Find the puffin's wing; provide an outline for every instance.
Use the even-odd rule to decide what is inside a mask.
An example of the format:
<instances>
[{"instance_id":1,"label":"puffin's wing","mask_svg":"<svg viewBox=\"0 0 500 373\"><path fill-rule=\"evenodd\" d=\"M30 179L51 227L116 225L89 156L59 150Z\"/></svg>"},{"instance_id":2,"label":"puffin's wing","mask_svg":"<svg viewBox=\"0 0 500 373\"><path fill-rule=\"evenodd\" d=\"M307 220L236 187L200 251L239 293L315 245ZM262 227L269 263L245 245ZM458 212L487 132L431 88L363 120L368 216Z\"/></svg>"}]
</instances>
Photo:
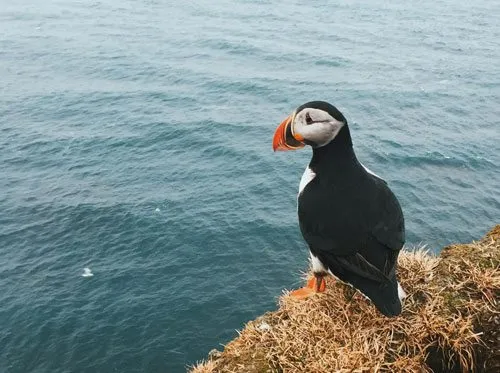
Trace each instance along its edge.
<instances>
[{"instance_id":1,"label":"puffin's wing","mask_svg":"<svg viewBox=\"0 0 500 373\"><path fill-rule=\"evenodd\" d=\"M391 190L383 180L374 178L375 183L379 184L378 188L379 194L374 204L376 209L375 217L372 218L370 222L371 232L375 239L385 246L393 250L398 251L403 247L405 240L404 216L400 205L396 197Z\"/></svg>"},{"instance_id":2,"label":"puffin's wing","mask_svg":"<svg viewBox=\"0 0 500 373\"><path fill-rule=\"evenodd\" d=\"M299 220L301 231L312 252L316 255L342 270L353 272L360 276L379 281L385 281L394 271L398 253L404 242L404 222L402 210L396 198L383 179L367 174L361 190L355 186L349 190L330 190L328 186L323 185L315 180L308 184L299 198Z\"/></svg>"}]
</instances>

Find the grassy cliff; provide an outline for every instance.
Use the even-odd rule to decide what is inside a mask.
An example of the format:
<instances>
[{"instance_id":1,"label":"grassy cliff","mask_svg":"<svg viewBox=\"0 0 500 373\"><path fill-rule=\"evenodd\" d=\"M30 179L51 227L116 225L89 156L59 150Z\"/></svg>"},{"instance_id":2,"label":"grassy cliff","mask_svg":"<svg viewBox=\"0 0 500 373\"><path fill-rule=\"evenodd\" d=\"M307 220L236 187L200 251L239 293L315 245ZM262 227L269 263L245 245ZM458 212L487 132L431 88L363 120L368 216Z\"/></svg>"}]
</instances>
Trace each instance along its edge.
<instances>
[{"instance_id":1,"label":"grassy cliff","mask_svg":"<svg viewBox=\"0 0 500 373\"><path fill-rule=\"evenodd\" d=\"M299 302L285 294L280 298L278 311L270 312L247 324L238 337L226 345L222 352L213 351L207 360L192 368L191 373L216 373L313 372L500 372L500 225L496 225L482 240L468 244L452 245L443 249L439 257L432 256L422 251L402 252L399 262L399 279L407 294L401 316L391 319L383 317L370 302L360 297L351 298L347 286L329 278L326 292Z\"/></svg>"}]
</instances>

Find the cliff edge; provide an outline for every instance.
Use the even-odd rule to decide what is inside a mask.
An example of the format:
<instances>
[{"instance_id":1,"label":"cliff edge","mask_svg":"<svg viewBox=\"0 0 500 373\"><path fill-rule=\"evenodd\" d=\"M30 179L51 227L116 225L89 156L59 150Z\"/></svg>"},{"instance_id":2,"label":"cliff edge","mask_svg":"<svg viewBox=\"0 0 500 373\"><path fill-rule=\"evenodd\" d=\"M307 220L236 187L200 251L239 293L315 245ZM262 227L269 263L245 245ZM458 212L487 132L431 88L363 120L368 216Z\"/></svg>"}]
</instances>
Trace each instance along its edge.
<instances>
[{"instance_id":1,"label":"cliff edge","mask_svg":"<svg viewBox=\"0 0 500 373\"><path fill-rule=\"evenodd\" d=\"M387 318L381 315L369 301L357 296L353 298L351 288L329 278L326 292L299 302L285 294L280 298L278 311L270 312L247 324L238 337L227 344L222 352L214 350L206 361L190 369L191 373L223 373L308 372L312 373L339 372L500 372L500 225L496 225L482 240L468 244L452 245L444 248L438 258L423 251L402 251L399 260L399 279L407 294L401 316L394 318Z\"/></svg>"}]
</instances>

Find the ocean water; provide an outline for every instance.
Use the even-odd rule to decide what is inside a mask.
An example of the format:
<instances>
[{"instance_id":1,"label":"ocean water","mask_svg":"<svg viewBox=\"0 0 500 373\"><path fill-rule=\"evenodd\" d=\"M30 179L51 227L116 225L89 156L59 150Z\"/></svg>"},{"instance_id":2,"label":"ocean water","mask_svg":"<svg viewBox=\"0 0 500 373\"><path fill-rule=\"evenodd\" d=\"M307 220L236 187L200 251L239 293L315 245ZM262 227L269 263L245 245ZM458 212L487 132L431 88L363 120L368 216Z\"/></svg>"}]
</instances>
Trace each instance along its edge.
<instances>
[{"instance_id":1,"label":"ocean water","mask_svg":"<svg viewBox=\"0 0 500 373\"><path fill-rule=\"evenodd\" d=\"M296 212L296 194L300 177L311 156L310 150L273 154L271 144L275 127L297 106L312 99L328 100L348 117L357 155L363 163L386 179L399 198L406 216L408 246L424 243L436 253L444 245L478 239L500 219L500 2L481 0L470 3L450 0L398 1L363 0L353 1L179 1L129 0L78 1L2 0L0 10L0 373L54 372L180 372L232 338L247 320L275 307L282 290L300 286L300 273L307 268L307 249L299 233ZM94 275L84 277L84 267Z\"/></svg>"}]
</instances>

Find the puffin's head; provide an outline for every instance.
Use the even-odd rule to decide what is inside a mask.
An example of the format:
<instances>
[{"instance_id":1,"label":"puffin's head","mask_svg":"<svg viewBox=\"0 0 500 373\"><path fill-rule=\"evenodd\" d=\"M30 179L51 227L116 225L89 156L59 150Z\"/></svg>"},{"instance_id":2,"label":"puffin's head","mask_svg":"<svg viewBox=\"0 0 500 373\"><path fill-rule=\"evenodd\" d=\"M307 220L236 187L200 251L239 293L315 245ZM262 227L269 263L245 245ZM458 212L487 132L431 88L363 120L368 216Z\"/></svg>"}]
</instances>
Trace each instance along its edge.
<instances>
[{"instance_id":1,"label":"puffin's head","mask_svg":"<svg viewBox=\"0 0 500 373\"><path fill-rule=\"evenodd\" d=\"M347 120L337 108L327 102L321 101L311 101L300 106L278 126L274 135L273 142L273 150L293 150L301 148L307 145L314 147L321 147L331 142L337 135L343 127L347 125Z\"/></svg>"}]
</instances>

